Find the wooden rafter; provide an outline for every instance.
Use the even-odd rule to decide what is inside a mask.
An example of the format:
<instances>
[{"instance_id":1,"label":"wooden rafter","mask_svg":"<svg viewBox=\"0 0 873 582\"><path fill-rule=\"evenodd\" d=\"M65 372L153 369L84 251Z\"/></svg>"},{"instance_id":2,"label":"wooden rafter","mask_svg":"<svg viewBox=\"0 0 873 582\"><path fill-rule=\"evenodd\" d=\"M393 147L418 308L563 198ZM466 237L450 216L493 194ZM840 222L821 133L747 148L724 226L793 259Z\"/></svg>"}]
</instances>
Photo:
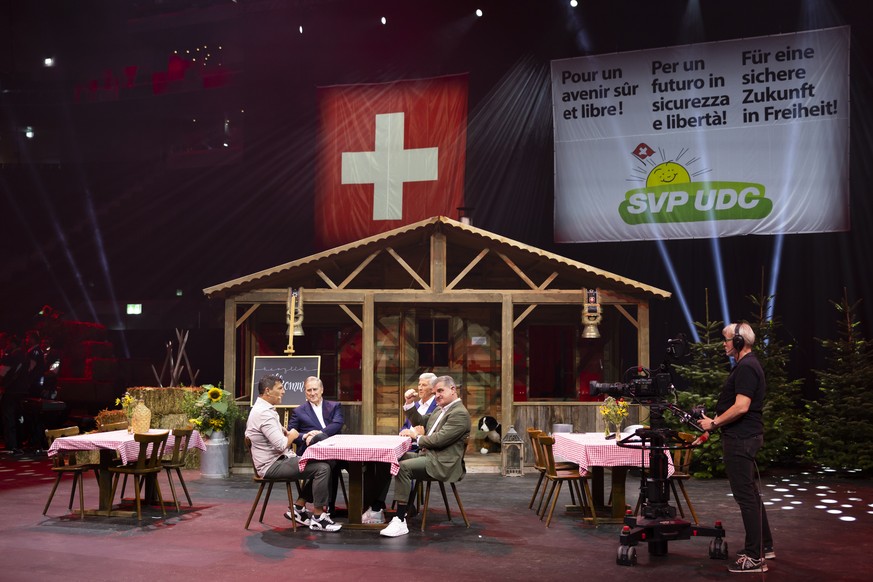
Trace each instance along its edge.
<instances>
[{"instance_id":1,"label":"wooden rafter","mask_svg":"<svg viewBox=\"0 0 873 582\"><path fill-rule=\"evenodd\" d=\"M257 310L260 304L255 304L250 307L236 322L234 327L238 328L253 314L255 310Z\"/></svg>"},{"instance_id":2,"label":"wooden rafter","mask_svg":"<svg viewBox=\"0 0 873 582\"><path fill-rule=\"evenodd\" d=\"M636 318L633 317L622 305L618 304L614 304L614 306L635 328L639 329L639 323Z\"/></svg>"},{"instance_id":3,"label":"wooden rafter","mask_svg":"<svg viewBox=\"0 0 873 582\"><path fill-rule=\"evenodd\" d=\"M332 289L336 289L339 287L319 268L316 272L321 279L324 280L327 285Z\"/></svg>"},{"instance_id":4,"label":"wooden rafter","mask_svg":"<svg viewBox=\"0 0 873 582\"><path fill-rule=\"evenodd\" d=\"M519 325L537 306L537 304L530 304L524 311L513 323L513 329ZM544 290L557 278L558 274L557 272L553 272L536 290Z\"/></svg>"},{"instance_id":5,"label":"wooden rafter","mask_svg":"<svg viewBox=\"0 0 873 582\"><path fill-rule=\"evenodd\" d=\"M484 248L455 278L446 288L446 292L452 290L489 252L489 248Z\"/></svg>"},{"instance_id":6,"label":"wooden rafter","mask_svg":"<svg viewBox=\"0 0 873 582\"><path fill-rule=\"evenodd\" d=\"M415 279L424 290L430 290L430 287L408 264L392 247L386 247L386 249L391 256Z\"/></svg>"},{"instance_id":7,"label":"wooden rafter","mask_svg":"<svg viewBox=\"0 0 873 582\"><path fill-rule=\"evenodd\" d=\"M533 290L537 289L537 286L511 259L502 253L499 252L497 253L500 257L521 279Z\"/></svg>"},{"instance_id":8,"label":"wooden rafter","mask_svg":"<svg viewBox=\"0 0 873 582\"><path fill-rule=\"evenodd\" d=\"M338 287L343 290L361 271L381 253L381 248L370 255L355 268Z\"/></svg>"}]
</instances>

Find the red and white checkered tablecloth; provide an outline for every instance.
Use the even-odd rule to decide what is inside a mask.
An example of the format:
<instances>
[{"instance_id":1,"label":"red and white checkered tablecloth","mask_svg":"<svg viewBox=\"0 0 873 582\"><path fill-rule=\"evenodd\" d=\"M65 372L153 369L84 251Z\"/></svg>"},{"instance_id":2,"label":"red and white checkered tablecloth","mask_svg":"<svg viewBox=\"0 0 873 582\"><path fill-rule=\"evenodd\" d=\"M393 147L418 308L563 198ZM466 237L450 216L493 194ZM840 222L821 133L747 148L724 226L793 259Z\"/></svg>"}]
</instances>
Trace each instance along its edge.
<instances>
[{"instance_id":1,"label":"red and white checkered tablecloth","mask_svg":"<svg viewBox=\"0 0 873 582\"><path fill-rule=\"evenodd\" d=\"M649 462L649 451L643 451L642 457L640 449L633 448L619 447L614 439L606 440L603 433L553 433L555 443L553 447L554 455L579 464L581 475L586 475L591 467L601 466L605 467L616 466L624 466L639 467L643 458L647 467ZM668 476L672 474L674 470L672 459L668 453Z\"/></svg>"},{"instance_id":2,"label":"red and white checkered tablecloth","mask_svg":"<svg viewBox=\"0 0 873 582\"><path fill-rule=\"evenodd\" d=\"M304 470L308 460L342 460L354 462L381 462L390 463L390 469L391 475L396 475L399 471L399 459L410 449L412 441L406 437L391 435L367 435L339 434L307 447L299 462L300 470Z\"/></svg>"},{"instance_id":3,"label":"red and white checkered tablecloth","mask_svg":"<svg viewBox=\"0 0 873 582\"><path fill-rule=\"evenodd\" d=\"M134 435L124 430L113 431L90 433L58 438L54 440L47 452L48 456L54 456L60 451L82 451L107 449L116 451L123 464L136 460L139 452L139 443L134 440ZM194 430L189 443L189 449L194 448L205 450L205 445L199 432ZM170 432L164 451L171 451L176 438ZM148 434L156 434L168 431L157 429L150 429Z\"/></svg>"}]
</instances>

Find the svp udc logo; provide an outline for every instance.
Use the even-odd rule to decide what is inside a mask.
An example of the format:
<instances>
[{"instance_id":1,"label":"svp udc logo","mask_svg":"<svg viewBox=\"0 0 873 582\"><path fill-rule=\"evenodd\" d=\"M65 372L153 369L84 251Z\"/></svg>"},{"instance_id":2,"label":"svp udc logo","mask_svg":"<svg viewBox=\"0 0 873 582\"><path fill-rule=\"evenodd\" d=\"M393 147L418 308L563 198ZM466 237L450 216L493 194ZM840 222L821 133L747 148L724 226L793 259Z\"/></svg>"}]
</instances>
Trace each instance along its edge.
<instances>
[{"instance_id":1,"label":"svp udc logo","mask_svg":"<svg viewBox=\"0 0 873 582\"><path fill-rule=\"evenodd\" d=\"M695 178L711 171L710 169L690 170L701 158L688 156L688 149L684 148L672 159L668 158L662 150L655 151L645 143L641 143L631 152L639 163L633 170L633 180L644 181L646 186L625 192L625 200L620 204L619 213L623 221L628 224L694 222L718 220L762 219L771 213L773 205L772 200L766 198L765 188L762 184L727 181L694 181Z\"/></svg>"}]
</instances>

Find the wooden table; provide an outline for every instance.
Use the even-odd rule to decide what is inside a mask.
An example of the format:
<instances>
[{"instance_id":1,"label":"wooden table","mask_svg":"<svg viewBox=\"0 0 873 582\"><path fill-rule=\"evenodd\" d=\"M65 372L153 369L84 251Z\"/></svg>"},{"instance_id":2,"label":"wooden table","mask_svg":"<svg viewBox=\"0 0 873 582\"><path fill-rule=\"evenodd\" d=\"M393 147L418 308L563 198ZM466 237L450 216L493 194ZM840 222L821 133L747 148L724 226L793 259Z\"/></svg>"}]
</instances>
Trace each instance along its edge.
<instances>
[{"instance_id":1,"label":"wooden table","mask_svg":"<svg viewBox=\"0 0 873 582\"><path fill-rule=\"evenodd\" d=\"M56 455L60 451L84 451L99 450L99 461L98 477L99 489L99 507L95 510L86 510L86 515L104 515L129 516L131 512L119 512L111 511L112 505L112 476L109 469L116 454L123 464L136 460L139 453L140 444L134 440L134 435L125 430L81 434L68 437L56 438L47 452L49 457ZM192 434L189 444L189 448L207 449L199 433L196 429ZM171 450L174 445L175 438L170 430L165 450ZM150 429L149 434L157 434L169 431L156 429Z\"/></svg>"},{"instance_id":2,"label":"wooden table","mask_svg":"<svg viewBox=\"0 0 873 582\"><path fill-rule=\"evenodd\" d=\"M626 510L626 476L629 468L639 468L644 463L648 468L649 452L633 448L619 447L614 439L606 440L604 433L554 433L555 443L553 449L555 456L577 463L583 476L592 473L592 495L596 508L603 509L607 507L604 502L604 467L611 467L611 494L612 500L607 521L623 522ZM668 475L673 474L673 464L668 454Z\"/></svg>"},{"instance_id":3,"label":"wooden table","mask_svg":"<svg viewBox=\"0 0 873 582\"><path fill-rule=\"evenodd\" d=\"M366 435L340 434L328 438L306 448L299 462L302 471L309 460L342 460L348 462L349 480L348 525L349 529L362 529L383 528L385 524L362 524L364 482L363 481L363 464L370 462L381 462L390 464L390 475L396 475L399 471L399 460L410 448L412 441L406 437L391 435Z\"/></svg>"}]
</instances>

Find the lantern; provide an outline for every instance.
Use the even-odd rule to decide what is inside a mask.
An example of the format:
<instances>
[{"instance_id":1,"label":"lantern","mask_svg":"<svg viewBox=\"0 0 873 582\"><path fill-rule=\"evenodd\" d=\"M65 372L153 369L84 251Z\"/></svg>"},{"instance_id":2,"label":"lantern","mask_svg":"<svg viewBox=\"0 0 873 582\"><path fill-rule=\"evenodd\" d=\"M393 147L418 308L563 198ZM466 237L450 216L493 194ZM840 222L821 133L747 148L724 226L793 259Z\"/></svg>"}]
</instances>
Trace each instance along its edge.
<instances>
[{"instance_id":1,"label":"lantern","mask_svg":"<svg viewBox=\"0 0 873 582\"><path fill-rule=\"evenodd\" d=\"M504 436L501 443L502 473L503 476L523 476L524 460L524 454L523 441L513 427L511 427Z\"/></svg>"}]
</instances>

